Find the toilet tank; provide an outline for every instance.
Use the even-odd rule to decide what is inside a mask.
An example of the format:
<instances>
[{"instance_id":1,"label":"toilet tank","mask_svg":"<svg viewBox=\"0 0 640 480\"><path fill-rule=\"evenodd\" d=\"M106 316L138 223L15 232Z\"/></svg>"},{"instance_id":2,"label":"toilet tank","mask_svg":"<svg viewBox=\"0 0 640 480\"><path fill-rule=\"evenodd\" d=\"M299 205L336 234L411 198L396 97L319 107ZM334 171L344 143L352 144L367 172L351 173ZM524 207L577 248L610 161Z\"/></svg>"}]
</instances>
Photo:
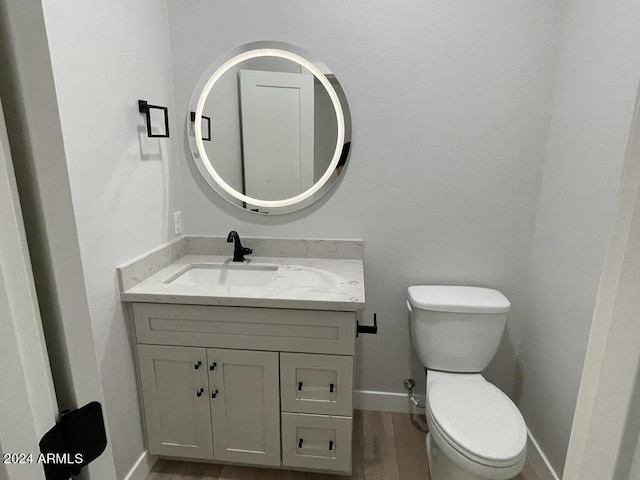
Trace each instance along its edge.
<instances>
[{"instance_id":1,"label":"toilet tank","mask_svg":"<svg viewBox=\"0 0 640 480\"><path fill-rule=\"evenodd\" d=\"M498 349L504 330L508 313L511 306L509 300L499 291L482 287L425 285L409 287L407 305L410 312L411 333L414 347L423 365L429 369L449 372L472 373L482 372L488 365Z\"/></svg>"}]
</instances>

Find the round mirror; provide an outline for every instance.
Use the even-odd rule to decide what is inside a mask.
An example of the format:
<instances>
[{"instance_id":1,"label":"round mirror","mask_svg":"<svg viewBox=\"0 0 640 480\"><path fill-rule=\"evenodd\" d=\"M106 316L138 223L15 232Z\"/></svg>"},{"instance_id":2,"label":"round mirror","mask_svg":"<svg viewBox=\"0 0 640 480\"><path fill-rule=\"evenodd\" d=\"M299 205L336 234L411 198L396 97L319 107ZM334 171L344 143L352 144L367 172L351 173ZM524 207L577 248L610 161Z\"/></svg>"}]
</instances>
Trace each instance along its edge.
<instances>
[{"instance_id":1,"label":"round mirror","mask_svg":"<svg viewBox=\"0 0 640 480\"><path fill-rule=\"evenodd\" d=\"M212 188L230 202L244 209L263 214L287 213L308 206L327 192L335 183L345 167L350 149L350 117L345 96L337 80L324 63L317 61L306 52L291 45L273 42L258 42L239 47L216 60L202 76L193 93L187 121L188 137L193 157L200 172Z\"/></svg>"}]
</instances>

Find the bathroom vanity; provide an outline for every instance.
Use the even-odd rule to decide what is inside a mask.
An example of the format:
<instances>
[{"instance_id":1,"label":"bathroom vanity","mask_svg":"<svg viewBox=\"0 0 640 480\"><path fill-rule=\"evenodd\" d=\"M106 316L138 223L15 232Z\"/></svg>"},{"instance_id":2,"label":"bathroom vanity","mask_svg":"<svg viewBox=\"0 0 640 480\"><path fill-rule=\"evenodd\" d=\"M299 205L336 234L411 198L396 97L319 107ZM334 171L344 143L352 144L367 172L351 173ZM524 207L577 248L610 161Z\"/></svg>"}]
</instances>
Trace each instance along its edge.
<instances>
[{"instance_id":1,"label":"bathroom vanity","mask_svg":"<svg viewBox=\"0 0 640 480\"><path fill-rule=\"evenodd\" d=\"M357 320L364 307L362 241L248 239L250 248L242 248L237 231L227 237L183 237L118 268L121 296L131 319L148 451L159 456L349 474L351 469L354 357ZM186 115L186 134L193 161L206 183L220 196L241 209L261 215L285 214L307 207L329 192L343 175L351 147L351 121L346 97L337 79L324 62L299 47L279 42L256 42L233 49L210 63L196 85Z\"/></svg>"},{"instance_id":2,"label":"bathroom vanity","mask_svg":"<svg viewBox=\"0 0 640 480\"><path fill-rule=\"evenodd\" d=\"M243 262L231 262L230 246L220 238L184 237L118 268L122 302L126 302L133 326L141 397L149 453L159 456L349 474L351 470L354 356L356 322L364 306L362 242L354 241L246 239L257 254Z\"/></svg>"}]
</instances>

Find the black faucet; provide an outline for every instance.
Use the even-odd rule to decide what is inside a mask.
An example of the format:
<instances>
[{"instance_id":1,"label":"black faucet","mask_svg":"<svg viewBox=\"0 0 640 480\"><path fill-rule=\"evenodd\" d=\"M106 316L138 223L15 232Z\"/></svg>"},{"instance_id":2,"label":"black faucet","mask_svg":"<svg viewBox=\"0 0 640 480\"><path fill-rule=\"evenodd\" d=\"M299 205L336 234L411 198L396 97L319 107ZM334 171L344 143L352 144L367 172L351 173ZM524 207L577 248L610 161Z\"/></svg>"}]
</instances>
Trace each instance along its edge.
<instances>
[{"instance_id":1,"label":"black faucet","mask_svg":"<svg viewBox=\"0 0 640 480\"><path fill-rule=\"evenodd\" d=\"M227 240L228 243L234 242L234 251L233 262L241 262L245 260L244 255L248 255L253 253L253 250L242 246L239 234L235 231L231 231L228 235Z\"/></svg>"}]
</instances>

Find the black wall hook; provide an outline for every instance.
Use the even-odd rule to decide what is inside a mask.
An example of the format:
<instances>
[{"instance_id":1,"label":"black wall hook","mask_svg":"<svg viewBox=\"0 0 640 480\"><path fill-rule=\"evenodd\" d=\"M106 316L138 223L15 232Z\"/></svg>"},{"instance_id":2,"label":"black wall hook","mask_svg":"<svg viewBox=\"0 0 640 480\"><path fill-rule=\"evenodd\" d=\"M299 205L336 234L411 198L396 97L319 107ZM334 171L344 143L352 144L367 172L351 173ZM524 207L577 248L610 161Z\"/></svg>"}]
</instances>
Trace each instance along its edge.
<instances>
[{"instance_id":1,"label":"black wall hook","mask_svg":"<svg viewBox=\"0 0 640 480\"><path fill-rule=\"evenodd\" d=\"M169 127L168 108L163 106L151 105L147 102L143 100L138 100L139 112L145 115L146 120L147 132L148 137L153 138L169 138ZM164 115L164 124L165 130L164 134L153 134L151 127L151 119L150 110L155 109L163 111Z\"/></svg>"}]
</instances>

